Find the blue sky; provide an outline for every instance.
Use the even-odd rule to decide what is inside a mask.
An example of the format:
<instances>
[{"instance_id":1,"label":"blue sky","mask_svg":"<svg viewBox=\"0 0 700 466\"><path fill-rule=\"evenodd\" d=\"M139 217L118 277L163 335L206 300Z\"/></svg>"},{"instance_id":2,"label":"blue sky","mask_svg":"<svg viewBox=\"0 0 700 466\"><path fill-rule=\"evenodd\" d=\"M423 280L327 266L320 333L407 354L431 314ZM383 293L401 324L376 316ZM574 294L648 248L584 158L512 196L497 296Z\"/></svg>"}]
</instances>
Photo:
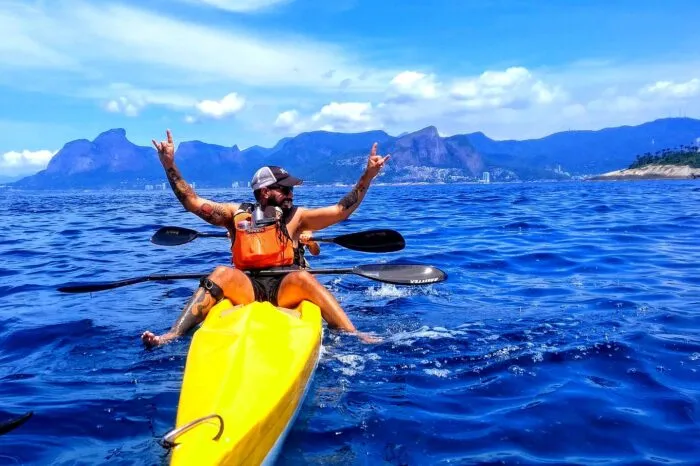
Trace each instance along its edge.
<instances>
[{"instance_id":1,"label":"blue sky","mask_svg":"<svg viewBox=\"0 0 700 466\"><path fill-rule=\"evenodd\" d=\"M444 135L481 131L496 139L527 139L569 129L594 129L642 122L669 116L700 117L700 1L557 1L437 0L430 2L387 0L99 0L0 0L0 177L36 173L65 142L80 138L94 139L102 130L124 127L131 142L149 146L151 138L163 139L166 127L172 129L176 142L195 139L228 146L273 145L282 137L319 129L346 132L382 129L393 135L433 125Z\"/></svg>"}]
</instances>

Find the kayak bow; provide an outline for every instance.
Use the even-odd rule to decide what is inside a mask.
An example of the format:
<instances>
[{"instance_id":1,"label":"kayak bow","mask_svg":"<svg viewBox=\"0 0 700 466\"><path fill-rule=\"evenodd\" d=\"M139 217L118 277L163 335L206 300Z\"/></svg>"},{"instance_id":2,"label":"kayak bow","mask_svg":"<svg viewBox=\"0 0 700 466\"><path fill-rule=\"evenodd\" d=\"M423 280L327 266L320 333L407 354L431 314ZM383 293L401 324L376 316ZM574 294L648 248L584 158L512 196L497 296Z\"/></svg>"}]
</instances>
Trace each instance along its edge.
<instances>
[{"instance_id":1,"label":"kayak bow","mask_svg":"<svg viewBox=\"0 0 700 466\"><path fill-rule=\"evenodd\" d=\"M235 306L225 298L211 309L204 322L193 336L186 362L177 413L176 429L165 435L162 442L164 446L172 448L171 465L198 464L204 465L223 464L273 464L305 398L318 363L323 332L322 320L319 307L305 300L295 310L277 308L268 302L256 302L243 306Z\"/></svg>"}]
</instances>

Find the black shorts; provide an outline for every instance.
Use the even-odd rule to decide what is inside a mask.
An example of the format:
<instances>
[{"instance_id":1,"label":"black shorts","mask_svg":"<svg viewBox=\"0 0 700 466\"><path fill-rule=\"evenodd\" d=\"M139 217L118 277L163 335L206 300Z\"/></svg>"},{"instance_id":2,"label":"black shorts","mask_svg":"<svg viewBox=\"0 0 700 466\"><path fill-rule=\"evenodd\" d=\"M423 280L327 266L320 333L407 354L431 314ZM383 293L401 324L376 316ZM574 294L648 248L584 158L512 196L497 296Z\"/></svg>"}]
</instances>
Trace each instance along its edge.
<instances>
[{"instance_id":1,"label":"black shorts","mask_svg":"<svg viewBox=\"0 0 700 466\"><path fill-rule=\"evenodd\" d=\"M250 278L254 291L255 299L257 301L268 301L276 307L278 303L277 300L280 283L286 275L270 276L259 276L251 275Z\"/></svg>"}]
</instances>

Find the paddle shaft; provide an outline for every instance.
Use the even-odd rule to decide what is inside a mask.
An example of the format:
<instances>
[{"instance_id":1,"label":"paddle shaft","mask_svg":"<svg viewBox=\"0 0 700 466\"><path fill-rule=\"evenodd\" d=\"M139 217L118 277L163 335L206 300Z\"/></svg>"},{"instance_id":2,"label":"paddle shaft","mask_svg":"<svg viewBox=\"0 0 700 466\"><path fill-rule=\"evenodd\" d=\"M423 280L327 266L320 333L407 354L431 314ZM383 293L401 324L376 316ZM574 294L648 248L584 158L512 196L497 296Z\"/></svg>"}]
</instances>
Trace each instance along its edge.
<instances>
[{"instance_id":1,"label":"paddle shaft","mask_svg":"<svg viewBox=\"0 0 700 466\"><path fill-rule=\"evenodd\" d=\"M431 266L390 264L376 264L374 265L364 265L348 268L305 269L308 273L317 274L353 274L381 282L406 285L421 285L443 281L448 277L444 272ZM162 281L186 279L198 279L208 276L207 272L192 274L154 274L111 282L89 283L60 286L57 291L68 293L83 293L107 290L150 281ZM246 273L255 276L277 276L300 270L301 269L286 269L264 270Z\"/></svg>"},{"instance_id":2,"label":"paddle shaft","mask_svg":"<svg viewBox=\"0 0 700 466\"><path fill-rule=\"evenodd\" d=\"M348 249L364 252L378 253L393 252L401 250L405 247L405 241L402 235L397 231L388 229L375 229L340 235L333 237L311 237L310 241L332 243ZM229 234L225 232L200 232L183 227L169 226L160 228L151 238L152 243L163 246L176 246L188 243L199 237L208 237L225 238Z\"/></svg>"}]
</instances>

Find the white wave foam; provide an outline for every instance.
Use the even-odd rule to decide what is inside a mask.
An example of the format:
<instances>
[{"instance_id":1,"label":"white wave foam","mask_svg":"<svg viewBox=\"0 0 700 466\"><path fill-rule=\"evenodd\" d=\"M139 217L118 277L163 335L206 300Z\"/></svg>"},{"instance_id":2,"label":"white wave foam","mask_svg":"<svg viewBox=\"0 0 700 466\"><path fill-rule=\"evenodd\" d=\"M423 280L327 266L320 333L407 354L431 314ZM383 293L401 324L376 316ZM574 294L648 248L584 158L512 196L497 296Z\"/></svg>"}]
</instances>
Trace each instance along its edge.
<instances>
[{"instance_id":1,"label":"white wave foam","mask_svg":"<svg viewBox=\"0 0 700 466\"><path fill-rule=\"evenodd\" d=\"M434 368L432 369L424 369L423 372L429 375L432 375L441 378L445 378L451 373L449 370L445 369L440 369Z\"/></svg>"},{"instance_id":2,"label":"white wave foam","mask_svg":"<svg viewBox=\"0 0 700 466\"><path fill-rule=\"evenodd\" d=\"M372 298L399 298L415 296L439 296L439 291L437 291L433 285L427 285L419 287L397 287L396 285L383 283L377 287L368 288L365 292L366 295Z\"/></svg>"},{"instance_id":3,"label":"white wave foam","mask_svg":"<svg viewBox=\"0 0 700 466\"><path fill-rule=\"evenodd\" d=\"M375 298L393 298L406 297L411 296L412 293L410 289L406 288L398 288L392 284L383 284L376 288L371 288L367 289L365 293L369 296Z\"/></svg>"},{"instance_id":4,"label":"white wave foam","mask_svg":"<svg viewBox=\"0 0 700 466\"><path fill-rule=\"evenodd\" d=\"M485 323L479 321L477 322L471 322L462 324L456 327L459 329L463 328L480 327L485 327Z\"/></svg>"},{"instance_id":5,"label":"white wave foam","mask_svg":"<svg viewBox=\"0 0 700 466\"><path fill-rule=\"evenodd\" d=\"M510 358L511 354L520 350L519 346L510 345L485 355L485 359L496 359L505 360Z\"/></svg>"},{"instance_id":6,"label":"white wave foam","mask_svg":"<svg viewBox=\"0 0 700 466\"><path fill-rule=\"evenodd\" d=\"M508 371L512 373L517 376L528 375L532 376L536 376L535 372L525 370L525 369L517 365L513 365L508 368Z\"/></svg>"},{"instance_id":7,"label":"white wave foam","mask_svg":"<svg viewBox=\"0 0 700 466\"><path fill-rule=\"evenodd\" d=\"M458 330L449 330L443 327L436 327L432 328L424 326L417 330L409 332L398 332L388 339L396 344L410 346L418 340L425 339L437 340L442 339L452 339L456 337L466 335L466 332Z\"/></svg>"},{"instance_id":8,"label":"white wave foam","mask_svg":"<svg viewBox=\"0 0 700 466\"><path fill-rule=\"evenodd\" d=\"M355 354L347 354L343 355L335 355L335 359L337 359L343 366L336 370L347 376L354 376L359 372L364 370L365 366L365 358L359 355Z\"/></svg>"}]
</instances>

